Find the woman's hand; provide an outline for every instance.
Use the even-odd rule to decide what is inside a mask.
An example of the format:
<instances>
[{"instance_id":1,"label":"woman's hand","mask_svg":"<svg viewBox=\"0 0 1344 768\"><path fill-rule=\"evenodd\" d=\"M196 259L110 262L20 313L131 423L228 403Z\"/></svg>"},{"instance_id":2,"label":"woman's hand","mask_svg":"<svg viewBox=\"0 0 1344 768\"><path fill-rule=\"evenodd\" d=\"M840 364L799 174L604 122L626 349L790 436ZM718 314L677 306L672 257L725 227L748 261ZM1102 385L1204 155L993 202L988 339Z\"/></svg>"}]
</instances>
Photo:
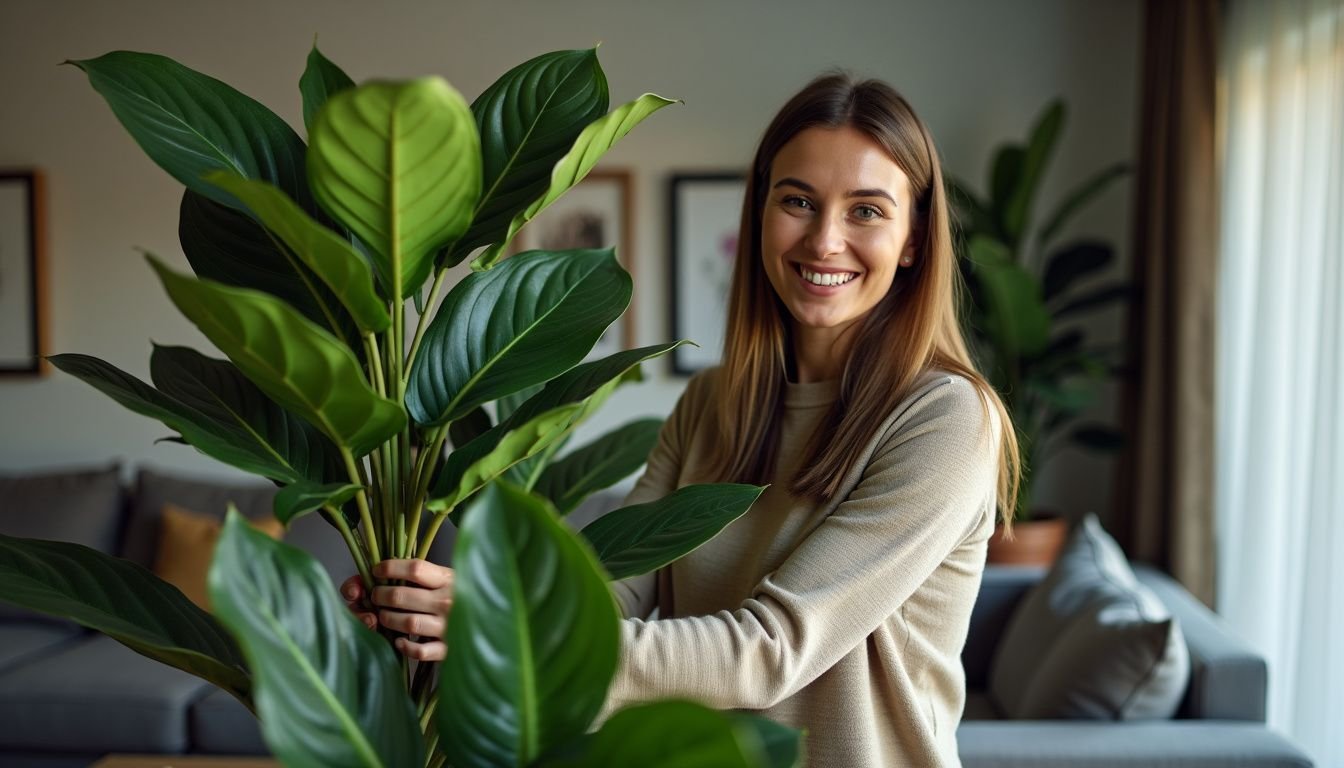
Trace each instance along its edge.
<instances>
[{"instance_id":1,"label":"woman's hand","mask_svg":"<svg viewBox=\"0 0 1344 768\"><path fill-rule=\"evenodd\" d=\"M452 569L418 559L393 559L376 563L371 573L378 580L401 580L409 583L403 586L375 586L370 600L359 576L352 576L341 585L341 592L352 612L372 630L380 625L408 635L395 640L395 648L408 658L420 661L439 661L446 657L446 646L442 640L446 627L446 619L452 604L454 573Z\"/></svg>"}]
</instances>

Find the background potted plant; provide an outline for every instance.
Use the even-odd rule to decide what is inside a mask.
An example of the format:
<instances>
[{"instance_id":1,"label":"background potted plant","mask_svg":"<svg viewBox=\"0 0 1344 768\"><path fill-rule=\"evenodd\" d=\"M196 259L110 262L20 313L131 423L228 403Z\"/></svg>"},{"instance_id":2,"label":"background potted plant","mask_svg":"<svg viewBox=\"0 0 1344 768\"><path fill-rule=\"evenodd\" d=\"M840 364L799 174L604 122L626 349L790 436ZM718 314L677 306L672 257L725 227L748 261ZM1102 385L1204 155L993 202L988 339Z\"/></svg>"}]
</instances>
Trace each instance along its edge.
<instances>
[{"instance_id":1,"label":"background potted plant","mask_svg":"<svg viewBox=\"0 0 1344 768\"><path fill-rule=\"evenodd\" d=\"M528 251L500 260L520 228L589 172L601 155L645 117L674 102L649 93L608 112L608 87L594 49L544 54L506 73L470 105L439 77L358 85L314 48L300 83L308 143L271 111L223 83L160 56L122 51L76 63L149 157L184 184L180 238L194 277L145 254L172 301L228 358L220 361L185 348L155 347L150 384L86 355L56 355L51 362L137 412L157 419L202 453L276 482L275 516L283 522L316 512L340 532L367 586L371 565L384 558L423 556L445 520L457 524L455 601L443 664L413 664L392 651L393 632L371 633L347 612L322 568L306 553L255 531L231 510L209 573L212 616L142 567L72 544L0 537L1 600L77 621L221 686L258 715L267 744L285 765L362 766L666 765L685 744L707 765L787 766L799 761L799 734L768 721L671 700L625 709L588 735L616 668L619 616L607 581L649 572L689 552L747 510L762 488L729 484L690 486L652 503L615 511L575 534L560 519L586 496L638 469L656 436L658 421L637 421L557 459L560 446L617 386L638 377L640 364L682 344L674 341L580 363L629 302L632 284L611 250ZM442 297L450 268L474 255L471 272Z\"/></svg>"},{"instance_id":2,"label":"background potted plant","mask_svg":"<svg viewBox=\"0 0 1344 768\"><path fill-rule=\"evenodd\" d=\"M1038 226L1034 217L1037 195L1065 122L1064 103L1055 100L1042 111L1025 144L1008 143L996 151L988 174L989 194L977 197L963 182L948 182L958 217L958 253L970 300L964 305L963 322L974 356L1002 397L1016 425L1023 452L1023 480L1017 500L1013 543L996 534L990 545L991 562L1052 562L1068 525L1063 515L1036 507L1032 493L1035 476L1065 440L1092 450L1112 452L1122 444L1122 433L1107 424L1078 422L1080 414L1095 402L1099 385L1118 371L1119 344L1092 344L1078 321L1090 313L1125 302L1131 287L1120 280L1088 285L1086 279L1104 271L1114 261L1114 248L1094 237L1060 241L1071 218L1108 187L1128 173L1127 165L1119 162L1101 170L1070 191Z\"/></svg>"}]
</instances>

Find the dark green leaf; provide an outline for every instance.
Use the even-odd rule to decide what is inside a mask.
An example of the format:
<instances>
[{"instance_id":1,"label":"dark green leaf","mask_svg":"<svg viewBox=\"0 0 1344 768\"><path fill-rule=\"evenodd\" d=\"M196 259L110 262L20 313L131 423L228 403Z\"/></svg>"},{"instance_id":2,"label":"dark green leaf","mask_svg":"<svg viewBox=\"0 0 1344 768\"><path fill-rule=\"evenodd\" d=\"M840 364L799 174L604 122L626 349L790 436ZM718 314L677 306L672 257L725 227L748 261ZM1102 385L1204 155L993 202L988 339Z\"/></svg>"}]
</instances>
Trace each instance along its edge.
<instances>
[{"instance_id":1,"label":"dark green leaf","mask_svg":"<svg viewBox=\"0 0 1344 768\"><path fill-rule=\"evenodd\" d=\"M376 394L365 380L358 360L346 346L274 297L255 291L235 288L178 275L150 256L150 260L175 305L269 397L316 426L335 441L361 457L406 426L405 413L399 405Z\"/></svg>"},{"instance_id":2,"label":"dark green leaf","mask_svg":"<svg viewBox=\"0 0 1344 768\"><path fill-rule=\"evenodd\" d=\"M57 368L76 377L107 395L131 411L157 420L180 433L185 441L205 454L232 466L281 482L294 482L303 478L307 468L292 465L278 455L269 444L232 425L216 421L155 389L136 378L105 362L89 356L74 354L61 354L47 358Z\"/></svg>"},{"instance_id":3,"label":"dark green leaf","mask_svg":"<svg viewBox=\"0 0 1344 768\"><path fill-rule=\"evenodd\" d=\"M336 477L345 478L345 471L338 448L315 427L273 402L230 362L210 358L186 347L166 347L155 345L150 362L151 378L161 392L213 421L234 428L243 434L257 453L271 456L280 465L290 469L292 473L275 479L289 483L299 479L322 483Z\"/></svg>"},{"instance_id":4,"label":"dark green leaf","mask_svg":"<svg viewBox=\"0 0 1344 768\"><path fill-rule=\"evenodd\" d=\"M177 589L137 564L73 543L20 539L0 534L0 601L73 621L106 634L143 655L198 676L226 690L251 708L251 681L238 646L214 617L196 606Z\"/></svg>"},{"instance_id":5,"label":"dark green leaf","mask_svg":"<svg viewBox=\"0 0 1344 768\"><path fill-rule=\"evenodd\" d=\"M423 765L423 742L414 710L391 647L378 635L367 630L339 599L324 568L308 554L251 528L233 508L228 515L209 574L209 594L217 615L237 636L254 674L254 696L264 738L275 756L286 765L388 767Z\"/></svg>"},{"instance_id":6,"label":"dark green leaf","mask_svg":"<svg viewBox=\"0 0 1344 768\"><path fill-rule=\"evenodd\" d=\"M310 130L317 113L330 97L354 86L353 80L336 65L327 59L314 45L307 58L306 68L300 80L300 88L303 105L303 118L306 130Z\"/></svg>"},{"instance_id":7,"label":"dark green leaf","mask_svg":"<svg viewBox=\"0 0 1344 768\"><path fill-rule=\"evenodd\" d=\"M1104 268L1113 260L1114 250L1104 242L1087 240L1072 243L1051 255L1046 262L1042 293L1044 299L1048 301L1067 292L1068 288L1078 280L1095 273Z\"/></svg>"},{"instance_id":8,"label":"dark green leaf","mask_svg":"<svg viewBox=\"0 0 1344 768\"><path fill-rule=\"evenodd\" d=\"M1035 198L1064 122L1066 109L1062 101L1055 100L1046 107L1033 128L1021 165L1020 173L1003 213L1004 228L1010 242L1016 247L1025 236Z\"/></svg>"},{"instance_id":9,"label":"dark green leaf","mask_svg":"<svg viewBox=\"0 0 1344 768\"><path fill-rule=\"evenodd\" d=\"M1043 246L1052 241L1074 212L1080 209L1088 202L1103 191L1115 181L1129 173L1129 166L1124 163L1115 163L1084 182L1065 196L1064 200L1059 206L1047 219L1039 234L1039 243Z\"/></svg>"},{"instance_id":10,"label":"dark green leaf","mask_svg":"<svg viewBox=\"0 0 1344 768\"><path fill-rule=\"evenodd\" d=\"M609 250L531 251L513 256L495 269L468 275L448 294L426 333L410 374L405 404L417 422L428 427L460 418L477 406L557 376L579 362L629 303L632 287L630 278Z\"/></svg>"},{"instance_id":11,"label":"dark green leaf","mask_svg":"<svg viewBox=\"0 0 1344 768\"><path fill-rule=\"evenodd\" d=\"M503 240L514 217L548 190L553 167L569 150L585 127L608 112L608 86L594 49L546 53L511 69L477 98L471 108L481 138L483 188L468 231L444 256L446 267L460 263L473 249Z\"/></svg>"},{"instance_id":12,"label":"dark green leaf","mask_svg":"<svg viewBox=\"0 0 1344 768\"><path fill-rule=\"evenodd\" d=\"M763 487L738 484L705 484L686 486L659 500L615 510L585 527L581 533L591 543L613 580L621 580L653 571L687 554L719 533L722 529L745 513L763 491Z\"/></svg>"},{"instance_id":13,"label":"dark green leaf","mask_svg":"<svg viewBox=\"0 0 1344 768\"><path fill-rule=\"evenodd\" d=\"M537 383L498 398L495 402L495 412L497 421L503 422L522 404L542 390L544 383Z\"/></svg>"},{"instance_id":14,"label":"dark green leaf","mask_svg":"<svg viewBox=\"0 0 1344 768\"><path fill-rule=\"evenodd\" d=\"M487 269L493 266L504 252L509 243L522 227L582 180L610 148L647 117L666 106L678 102L652 94L645 94L638 99L622 106L589 124L578 137L567 153L554 164L550 176L550 183L544 194L514 216L502 238L498 239L473 262L472 269Z\"/></svg>"},{"instance_id":15,"label":"dark green leaf","mask_svg":"<svg viewBox=\"0 0 1344 768\"><path fill-rule=\"evenodd\" d=\"M159 55L118 51L94 59L71 62L87 73L91 85L106 99L114 114L151 159L185 186L217 202L242 210L241 204L233 196L201 179L206 172L229 169L248 178L270 181L290 195L307 211L315 211L304 170L305 147L295 131L266 107L221 82Z\"/></svg>"},{"instance_id":16,"label":"dark green leaf","mask_svg":"<svg viewBox=\"0 0 1344 768\"><path fill-rule=\"evenodd\" d=\"M312 126L308 164L314 194L323 207L369 248L377 275L386 295L401 299L415 294L431 271L437 250L458 239L466 229L481 192L480 142L469 109L459 93L439 77L431 77L399 83L376 82L343 91L330 99Z\"/></svg>"},{"instance_id":17,"label":"dark green leaf","mask_svg":"<svg viewBox=\"0 0 1344 768\"><path fill-rule=\"evenodd\" d=\"M615 714L597 733L587 736L577 745L544 762L550 768L604 768L608 766L639 766L645 768L792 768L800 764L801 734L757 717L717 711L690 701L665 700L626 708Z\"/></svg>"},{"instance_id":18,"label":"dark green leaf","mask_svg":"<svg viewBox=\"0 0 1344 768\"><path fill-rule=\"evenodd\" d=\"M603 436L571 453L547 467L534 487L534 492L552 501L561 514L567 514L593 493L608 487L636 471L643 465L656 442L663 420L654 418L633 422Z\"/></svg>"},{"instance_id":19,"label":"dark green leaf","mask_svg":"<svg viewBox=\"0 0 1344 768\"><path fill-rule=\"evenodd\" d=\"M980 329L993 344L999 359L1010 361L1040 353L1049 341L1050 317L1040 297L1039 286L1031 274L1011 259L1002 244L984 237L975 237L970 244L970 251L986 305L980 308L984 325Z\"/></svg>"},{"instance_id":20,"label":"dark green leaf","mask_svg":"<svg viewBox=\"0 0 1344 768\"><path fill-rule=\"evenodd\" d=\"M998 230L1002 233L1004 242L1008 244L1011 251L1015 250L1017 243L1007 230L1007 212L1013 195L1020 181L1026 152L1023 147L1016 145L1004 145L997 150L992 163L990 183L990 209L996 221Z\"/></svg>"},{"instance_id":21,"label":"dark green leaf","mask_svg":"<svg viewBox=\"0 0 1344 768\"><path fill-rule=\"evenodd\" d=\"M527 764L586 729L601 707L617 665L619 616L602 571L591 551L538 498L498 482L486 488L468 510L456 544L454 602L447 633L448 656L441 666L436 722L448 763L458 768Z\"/></svg>"},{"instance_id":22,"label":"dark green leaf","mask_svg":"<svg viewBox=\"0 0 1344 768\"><path fill-rule=\"evenodd\" d=\"M1098 452L1114 453L1123 448L1126 442L1124 433L1114 428L1099 424L1084 424L1075 429L1071 435L1073 441L1082 446Z\"/></svg>"},{"instance_id":23,"label":"dark green leaf","mask_svg":"<svg viewBox=\"0 0 1344 768\"><path fill-rule=\"evenodd\" d=\"M274 515L283 524L287 526L296 518L327 505L339 510L341 506L355 497L363 487L359 485L335 483L325 484L303 482L289 485L280 490L276 495L273 503Z\"/></svg>"},{"instance_id":24,"label":"dark green leaf","mask_svg":"<svg viewBox=\"0 0 1344 768\"><path fill-rule=\"evenodd\" d=\"M284 253L261 226L249 216L214 202L188 188L182 199L179 222L179 240L189 263L198 277L237 287L259 290L278 297L318 325L328 329L341 328L344 336L357 342L358 334L352 322L338 311L339 302L311 271Z\"/></svg>"},{"instance_id":25,"label":"dark green leaf","mask_svg":"<svg viewBox=\"0 0 1344 768\"><path fill-rule=\"evenodd\" d=\"M1074 299L1054 310L1053 315L1056 319L1070 316L1091 309L1098 309L1110 304L1127 301L1131 299L1134 294L1132 286L1127 283L1111 283L1088 292Z\"/></svg>"},{"instance_id":26,"label":"dark green leaf","mask_svg":"<svg viewBox=\"0 0 1344 768\"><path fill-rule=\"evenodd\" d=\"M296 257L332 291L364 332L381 333L389 327L391 320L387 307L375 291L372 271L368 263L348 242L307 215L278 188L265 182L253 181L228 172L218 172L207 175L207 180L233 194L245 204L256 218L288 246L290 252Z\"/></svg>"},{"instance_id":27,"label":"dark green leaf","mask_svg":"<svg viewBox=\"0 0 1344 768\"><path fill-rule=\"evenodd\" d=\"M449 426L449 437L453 446L459 449L487 432L494 426L489 415L484 408L479 406L453 422Z\"/></svg>"}]
</instances>

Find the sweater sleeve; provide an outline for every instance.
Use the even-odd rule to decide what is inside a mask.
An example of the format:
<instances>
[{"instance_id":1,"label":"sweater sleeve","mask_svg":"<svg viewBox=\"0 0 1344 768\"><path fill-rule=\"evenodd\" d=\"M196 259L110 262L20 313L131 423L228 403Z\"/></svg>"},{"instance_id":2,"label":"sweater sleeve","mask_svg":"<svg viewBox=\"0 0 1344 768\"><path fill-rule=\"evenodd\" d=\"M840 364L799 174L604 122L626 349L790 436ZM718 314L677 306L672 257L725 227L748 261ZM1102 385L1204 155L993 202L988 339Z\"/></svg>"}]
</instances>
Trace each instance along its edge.
<instances>
[{"instance_id":1,"label":"sweater sleeve","mask_svg":"<svg viewBox=\"0 0 1344 768\"><path fill-rule=\"evenodd\" d=\"M679 489L684 446L688 443L695 419L699 394L705 383L706 374L700 374L691 380L661 429L657 441L648 458L644 473L622 503L623 507L655 501ZM612 587L624 617L646 618L657 604L657 571L615 582Z\"/></svg>"},{"instance_id":2,"label":"sweater sleeve","mask_svg":"<svg viewBox=\"0 0 1344 768\"><path fill-rule=\"evenodd\" d=\"M765 576L739 608L704 616L622 621L622 661L608 696L607 712L629 703L667 697L687 697L721 709L767 709L810 683L859 644L903 604L992 509L998 462L998 423L991 408L988 421L980 394L968 380L953 376L943 380L889 419L873 452L852 492L773 572Z\"/></svg>"}]
</instances>

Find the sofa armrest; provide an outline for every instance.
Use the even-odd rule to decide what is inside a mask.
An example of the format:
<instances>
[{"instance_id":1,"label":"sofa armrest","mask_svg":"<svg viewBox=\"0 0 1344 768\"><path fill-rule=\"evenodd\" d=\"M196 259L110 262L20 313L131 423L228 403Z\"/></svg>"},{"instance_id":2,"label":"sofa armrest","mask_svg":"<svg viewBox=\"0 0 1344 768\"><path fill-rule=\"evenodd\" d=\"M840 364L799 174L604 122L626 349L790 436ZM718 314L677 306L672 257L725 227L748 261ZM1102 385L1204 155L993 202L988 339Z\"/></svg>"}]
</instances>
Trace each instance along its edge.
<instances>
[{"instance_id":1,"label":"sofa armrest","mask_svg":"<svg viewBox=\"0 0 1344 768\"><path fill-rule=\"evenodd\" d=\"M1152 566L1134 563L1134 571L1140 582L1153 590L1177 619L1187 642L1191 659L1191 681L1177 713L1177 718L1191 718L1266 722L1267 665L1263 657L1229 629L1224 621L1173 579Z\"/></svg>"}]
</instances>

